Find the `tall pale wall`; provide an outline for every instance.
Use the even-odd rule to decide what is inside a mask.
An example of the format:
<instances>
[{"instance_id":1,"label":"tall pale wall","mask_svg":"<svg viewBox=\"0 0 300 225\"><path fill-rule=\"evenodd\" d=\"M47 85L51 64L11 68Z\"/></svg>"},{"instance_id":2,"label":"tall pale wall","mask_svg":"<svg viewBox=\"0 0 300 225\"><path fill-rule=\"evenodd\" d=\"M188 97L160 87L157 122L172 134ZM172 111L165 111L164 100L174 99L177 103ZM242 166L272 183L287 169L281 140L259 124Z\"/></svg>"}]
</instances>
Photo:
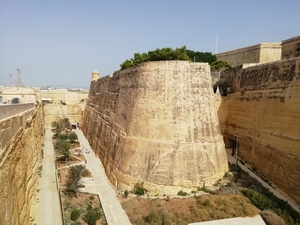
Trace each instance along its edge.
<instances>
[{"instance_id":1,"label":"tall pale wall","mask_svg":"<svg viewBox=\"0 0 300 225\"><path fill-rule=\"evenodd\" d=\"M24 113L0 122L0 141L1 145L0 170L0 179L1 183L0 188L0 224L11 225L30 224L30 219L34 218L35 216L32 209L36 207L39 184L38 168L40 164L42 155L42 146L44 135L44 112L41 103L36 103L35 107L32 111Z\"/></svg>"},{"instance_id":2,"label":"tall pale wall","mask_svg":"<svg viewBox=\"0 0 300 225\"><path fill-rule=\"evenodd\" d=\"M46 128L51 128L51 122L56 121L61 118L68 118L72 124L73 123L81 122L82 118L83 111L85 106L88 95L88 91L72 91L61 89L63 90L41 90L41 98L51 98L53 101L53 103L44 103L45 117L45 124ZM61 102L67 103L64 106Z\"/></svg>"},{"instance_id":3,"label":"tall pale wall","mask_svg":"<svg viewBox=\"0 0 300 225\"><path fill-rule=\"evenodd\" d=\"M145 63L137 66L91 82L89 97L84 111L82 129L90 144L102 161L110 181L117 187L123 189L131 187L138 181L145 181L144 186L148 191L158 193L176 193L182 188L189 188L211 184L223 176L227 169L227 159L224 148L223 139L220 134L218 120L213 96L209 65L205 63L192 63L184 61L158 61Z\"/></svg>"},{"instance_id":4,"label":"tall pale wall","mask_svg":"<svg viewBox=\"0 0 300 225\"><path fill-rule=\"evenodd\" d=\"M40 101L40 93L39 89L35 88L19 87L4 87L0 89L0 96L2 100L0 103L5 102L9 104L11 103L12 99L17 98L18 98L20 103L26 103L31 102Z\"/></svg>"},{"instance_id":5,"label":"tall pale wall","mask_svg":"<svg viewBox=\"0 0 300 225\"><path fill-rule=\"evenodd\" d=\"M83 102L87 99L88 95L88 92L86 91L72 91L64 89L56 89L52 90L40 90L41 96L43 98L51 98L53 101L53 103L61 103L61 101L66 103L67 105L70 104L78 104Z\"/></svg>"},{"instance_id":6,"label":"tall pale wall","mask_svg":"<svg viewBox=\"0 0 300 225\"><path fill-rule=\"evenodd\" d=\"M84 109L85 105L85 103L71 104L66 105L58 104L46 104L48 103L44 104L45 118L45 127L47 128L51 128L51 122L56 121L58 121L58 119L67 118L69 119L70 123L74 123L81 122Z\"/></svg>"},{"instance_id":7,"label":"tall pale wall","mask_svg":"<svg viewBox=\"0 0 300 225\"><path fill-rule=\"evenodd\" d=\"M218 60L223 60L228 62L231 66L235 67L240 65L244 63L263 63L276 61L281 59L281 43L273 42L275 43L264 43L234 50L220 53L216 54Z\"/></svg>"},{"instance_id":8,"label":"tall pale wall","mask_svg":"<svg viewBox=\"0 0 300 225\"><path fill-rule=\"evenodd\" d=\"M229 70L224 71L221 76L226 77L233 88L234 93L223 98L219 107L218 112L219 119L223 135L230 139L235 140L238 136L239 144L239 155L246 161L254 166L270 180L296 200L300 202L300 104L300 58L290 60L282 61L246 68L239 67Z\"/></svg>"}]
</instances>

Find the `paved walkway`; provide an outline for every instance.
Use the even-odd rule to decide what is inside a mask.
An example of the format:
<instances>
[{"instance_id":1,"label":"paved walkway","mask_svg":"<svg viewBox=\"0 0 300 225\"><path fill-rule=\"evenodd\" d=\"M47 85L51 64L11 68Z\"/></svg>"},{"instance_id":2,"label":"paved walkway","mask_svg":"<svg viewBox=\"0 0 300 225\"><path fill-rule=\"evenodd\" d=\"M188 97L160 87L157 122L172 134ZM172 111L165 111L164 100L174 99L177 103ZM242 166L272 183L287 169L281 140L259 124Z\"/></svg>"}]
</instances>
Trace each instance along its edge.
<instances>
[{"instance_id":1,"label":"paved walkway","mask_svg":"<svg viewBox=\"0 0 300 225\"><path fill-rule=\"evenodd\" d=\"M104 213L107 221L108 225L131 225L127 215L121 206L114 189L108 180L103 166L99 158L95 156L95 155L90 146L88 142L84 136L81 130L76 130L77 135L82 147L84 147L84 153L86 149L91 149L90 153L85 155L87 162L87 167L92 173L93 179L88 178L83 180L85 188L81 189L82 191L99 195Z\"/></svg>"},{"instance_id":2,"label":"paved walkway","mask_svg":"<svg viewBox=\"0 0 300 225\"><path fill-rule=\"evenodd\" d=\"M42 175L41 182L40 201L39 212L39 217L38 225L62 225L62 217L60 208L59 197L56 184L55 172L54 157L54 151L52 141L52 137L53 133L48 128L46 131L44 146L44 156L42 165L43 165Z\"/></svg>"},{"instance_id":3,"label":"paved walkway","mask_svg":"<svg viewBox=\"0 0 300 225\"><path fill-rule=\"evenodd\" d=\"M252 166L249 164L241 165L243 164L239 163L239 166L245 171L249 173L249 175L257 180L266 188L272 193L279 198L283 200L288 202L294 209L300 213L300 209L297 205L295 201L281 190L273 184L272 184L276 189L273 188L265 182L258 176L247 168ZM236 163L236 159L234 155L233 157L231 154L232 149L231 148L226 150L228 160L231 164L235 164Z\"/></svg>"}]
</instances>

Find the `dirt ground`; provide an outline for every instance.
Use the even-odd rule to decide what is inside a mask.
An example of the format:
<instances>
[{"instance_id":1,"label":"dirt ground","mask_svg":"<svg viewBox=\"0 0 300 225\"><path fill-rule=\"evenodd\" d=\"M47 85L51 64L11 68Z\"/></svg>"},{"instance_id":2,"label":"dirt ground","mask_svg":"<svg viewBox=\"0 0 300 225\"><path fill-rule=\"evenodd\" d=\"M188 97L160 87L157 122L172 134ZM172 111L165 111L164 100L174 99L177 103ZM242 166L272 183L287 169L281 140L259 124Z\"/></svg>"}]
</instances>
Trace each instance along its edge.
<instances>
[{"instance_id":1,"label":"dirt ground","mask_svg":"<svg viewBox=\"0 0 300 225\"><path fill-rule=\"evenodd\" d=\"M87 223L83 221L82 216L86 213L88 205L90 205L94 208L98 208L101 213L101 217L98 221L97 219L96 225L102 225L107 224L103 212L102 207L100 203L99 198L97 195L93 195L84 193L78 193L77 197L74 196L70 197L69 195L65 195L63 191L61 191L60 194L62 202L64 214L64 218L65 224L76 224L87 225ZM70 217L71 211L75 208L80 210L80 216L76 221L76 223L70 219Z\"/></svg>"},{"instance_id":2,"label":"dirt ground","mask_svg":"<svg viewBox=\"0 0 300 225\"><path fill-rule=\"evenodd\" d=\"M152 199L141 197L129 198L121 204L129 217L131 222L136 225L145 224L162 224L183 225L188 223L236 217L255 216L260 212L256 207L252 205L249 199L241 195L234 194L224 195L214 195L204 194L199 196L184 198L174 197L167 201L167 199Z\"/></svg>"}]
</instances>

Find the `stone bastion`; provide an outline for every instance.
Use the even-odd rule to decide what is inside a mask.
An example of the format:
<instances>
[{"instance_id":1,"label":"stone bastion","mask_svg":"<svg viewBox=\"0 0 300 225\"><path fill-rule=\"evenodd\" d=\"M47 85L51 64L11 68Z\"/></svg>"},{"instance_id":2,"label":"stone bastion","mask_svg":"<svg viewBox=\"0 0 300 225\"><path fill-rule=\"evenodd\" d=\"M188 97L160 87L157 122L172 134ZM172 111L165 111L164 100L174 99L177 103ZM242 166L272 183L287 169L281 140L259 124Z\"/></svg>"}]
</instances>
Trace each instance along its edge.
<instances>
[{"instance_id":1,"label":"stone bastion","mask_svg":"<svg viewBox=\"0 0 300 225\"><path fill-rule=\"evenodd\" d=\"M158 61L145 63L92 81L86 106L84 111L82 129L90 144L102 161L109 179L116 188L123 190L132 188L139 181L144 181L144 186L150 193L167 194L175 194L180 190L186 190L200 186L213 184L224 175L228 168L224 144L220 132L210 74L210 66L206 63L195 63L184 61Z\"/></svg>"}]
</instances>

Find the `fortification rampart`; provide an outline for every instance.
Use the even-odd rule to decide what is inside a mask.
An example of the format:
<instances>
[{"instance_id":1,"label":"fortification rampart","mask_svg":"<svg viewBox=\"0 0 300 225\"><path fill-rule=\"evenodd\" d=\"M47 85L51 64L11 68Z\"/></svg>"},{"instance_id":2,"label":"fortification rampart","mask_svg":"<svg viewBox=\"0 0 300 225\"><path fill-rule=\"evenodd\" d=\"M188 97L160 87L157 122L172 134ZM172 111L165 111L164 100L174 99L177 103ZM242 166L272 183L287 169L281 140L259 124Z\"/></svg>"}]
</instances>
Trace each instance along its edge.
<instances>
[{"instance_id":1,"label":"fortification rampart","mask_svg":"<svg viewBox=\"0 0 300 225\"><path fill-rule=\"evenodd\" d=\"M68 118L71 123L81 122L82 118L83 111L85 106L88 95L88 91L69 91L64 89L62 90L41 90L41 97L51 99L50 104L47 100L44 105L45 115L45 124L46 128L51 128L51 122L56 121L62 118Z\"/></svg>"},{"instance_id":2,"label":"fortification rampart","mask_svg":"<svg viewBox=\"0 0 300 225\"><path fill-rule=\"evenodd\" d=\"M145 181L144 186L148 191L158 193L176 193L183 188L189 188L212 184L218 179L222 177L227 169L227 161L222 136L220 135L218 121L214 103L209 65L205 63L193 63L182 61L160 61L146 63L91 82L88 101L83 116L83 131L96 153L100 157L110 181L118 188L127 189L139 181Z\"/></svg>"},{"instance_id":3,"label":"fortification rampart","mask_svg":"<svg viewBox=\"0 0 300 225\"><path fill-rule=\"evenodd\" d=\"M86 91L70 91L66 89L56 89L52 90L40 90L41 96L43 98L51 98L53 103L59 103L63 102L67 104L67 105L72 104L79 104L85 101L88 96L88 92Z\"/></svg>"},{"instance_id":4,"label":"fortification rampart","mask_svg":"<svg viewBox=\"0 0 300 225\"><path fill-rule=\"evenodd\" d=\"M0 122L0 178L1 182L0 189L0 200L1 204L0 211L0 223L3 224L13 225L18 224L30 224L30 220L35 219L34 211L33 209L37 207L38 202L37 198L39 183L38 169L42 155L42 145L44 133L44 113L41 103L36 103L34 109L26 111L4 120Z\"/></svg>"},{"instance_id":5,"label":"fortification rampart","mask_svg":"<svg viewBox=\"0 0 300 225\"><path fill-rule=\"evenodd\" d=\"M240 65L244 63L263 63L276 61L281 59L281 43L277 42L272 42L274 43L263 43L243 48L233 50L216 54L218 60L223 60L228 62L231 66L235 67Z\"/></svg>"},{"instance_id":6,"label":"fortification rampart","mask_svg":"<svg viewBox=\"0 0 300 225\"><path fill-rule=\"evenodd\" d=\"M243 70L241 66L233 69L224 71L221 76L226 77L234 92L223 98L218 111L219 120L221 125L221 130L227 140L235 140L238 136L239 144L239 155L247 162L258 169L264 176L299 202L300 202L300 173L299 169L300 161L300 98L300 57L295 59L275 62L246 68ZM228 142L228 144L234 145L234 141Z\"/></svg>"},{"instance_id":7,"label":"fortification rampart","mask_svg":"<svg viewBox=\"0 0 300 225\"><path fill-rule=\"evenodd\" d=\"M25 104L20 104L4 105L0 105L0 121L9 117L16 115L16 114L24 112L24 111L34 109L34 103L23 103Z\"/></svg>"},{"instance_id":8,"label":"fortification rampart","mask_svg":"<svg viewBox=\"0 0 300 225\"><path fill-rule=\"evenodd\" d=\"M3 103L9 104L11 103L26 103L39 101L40 102L41 100L40 93L39 89L35 88L19 87L4 87L0 89L0 104ZM14 102L14 99L17 99L17 102L16 101Z\"/></svg>"}]
</instances>

